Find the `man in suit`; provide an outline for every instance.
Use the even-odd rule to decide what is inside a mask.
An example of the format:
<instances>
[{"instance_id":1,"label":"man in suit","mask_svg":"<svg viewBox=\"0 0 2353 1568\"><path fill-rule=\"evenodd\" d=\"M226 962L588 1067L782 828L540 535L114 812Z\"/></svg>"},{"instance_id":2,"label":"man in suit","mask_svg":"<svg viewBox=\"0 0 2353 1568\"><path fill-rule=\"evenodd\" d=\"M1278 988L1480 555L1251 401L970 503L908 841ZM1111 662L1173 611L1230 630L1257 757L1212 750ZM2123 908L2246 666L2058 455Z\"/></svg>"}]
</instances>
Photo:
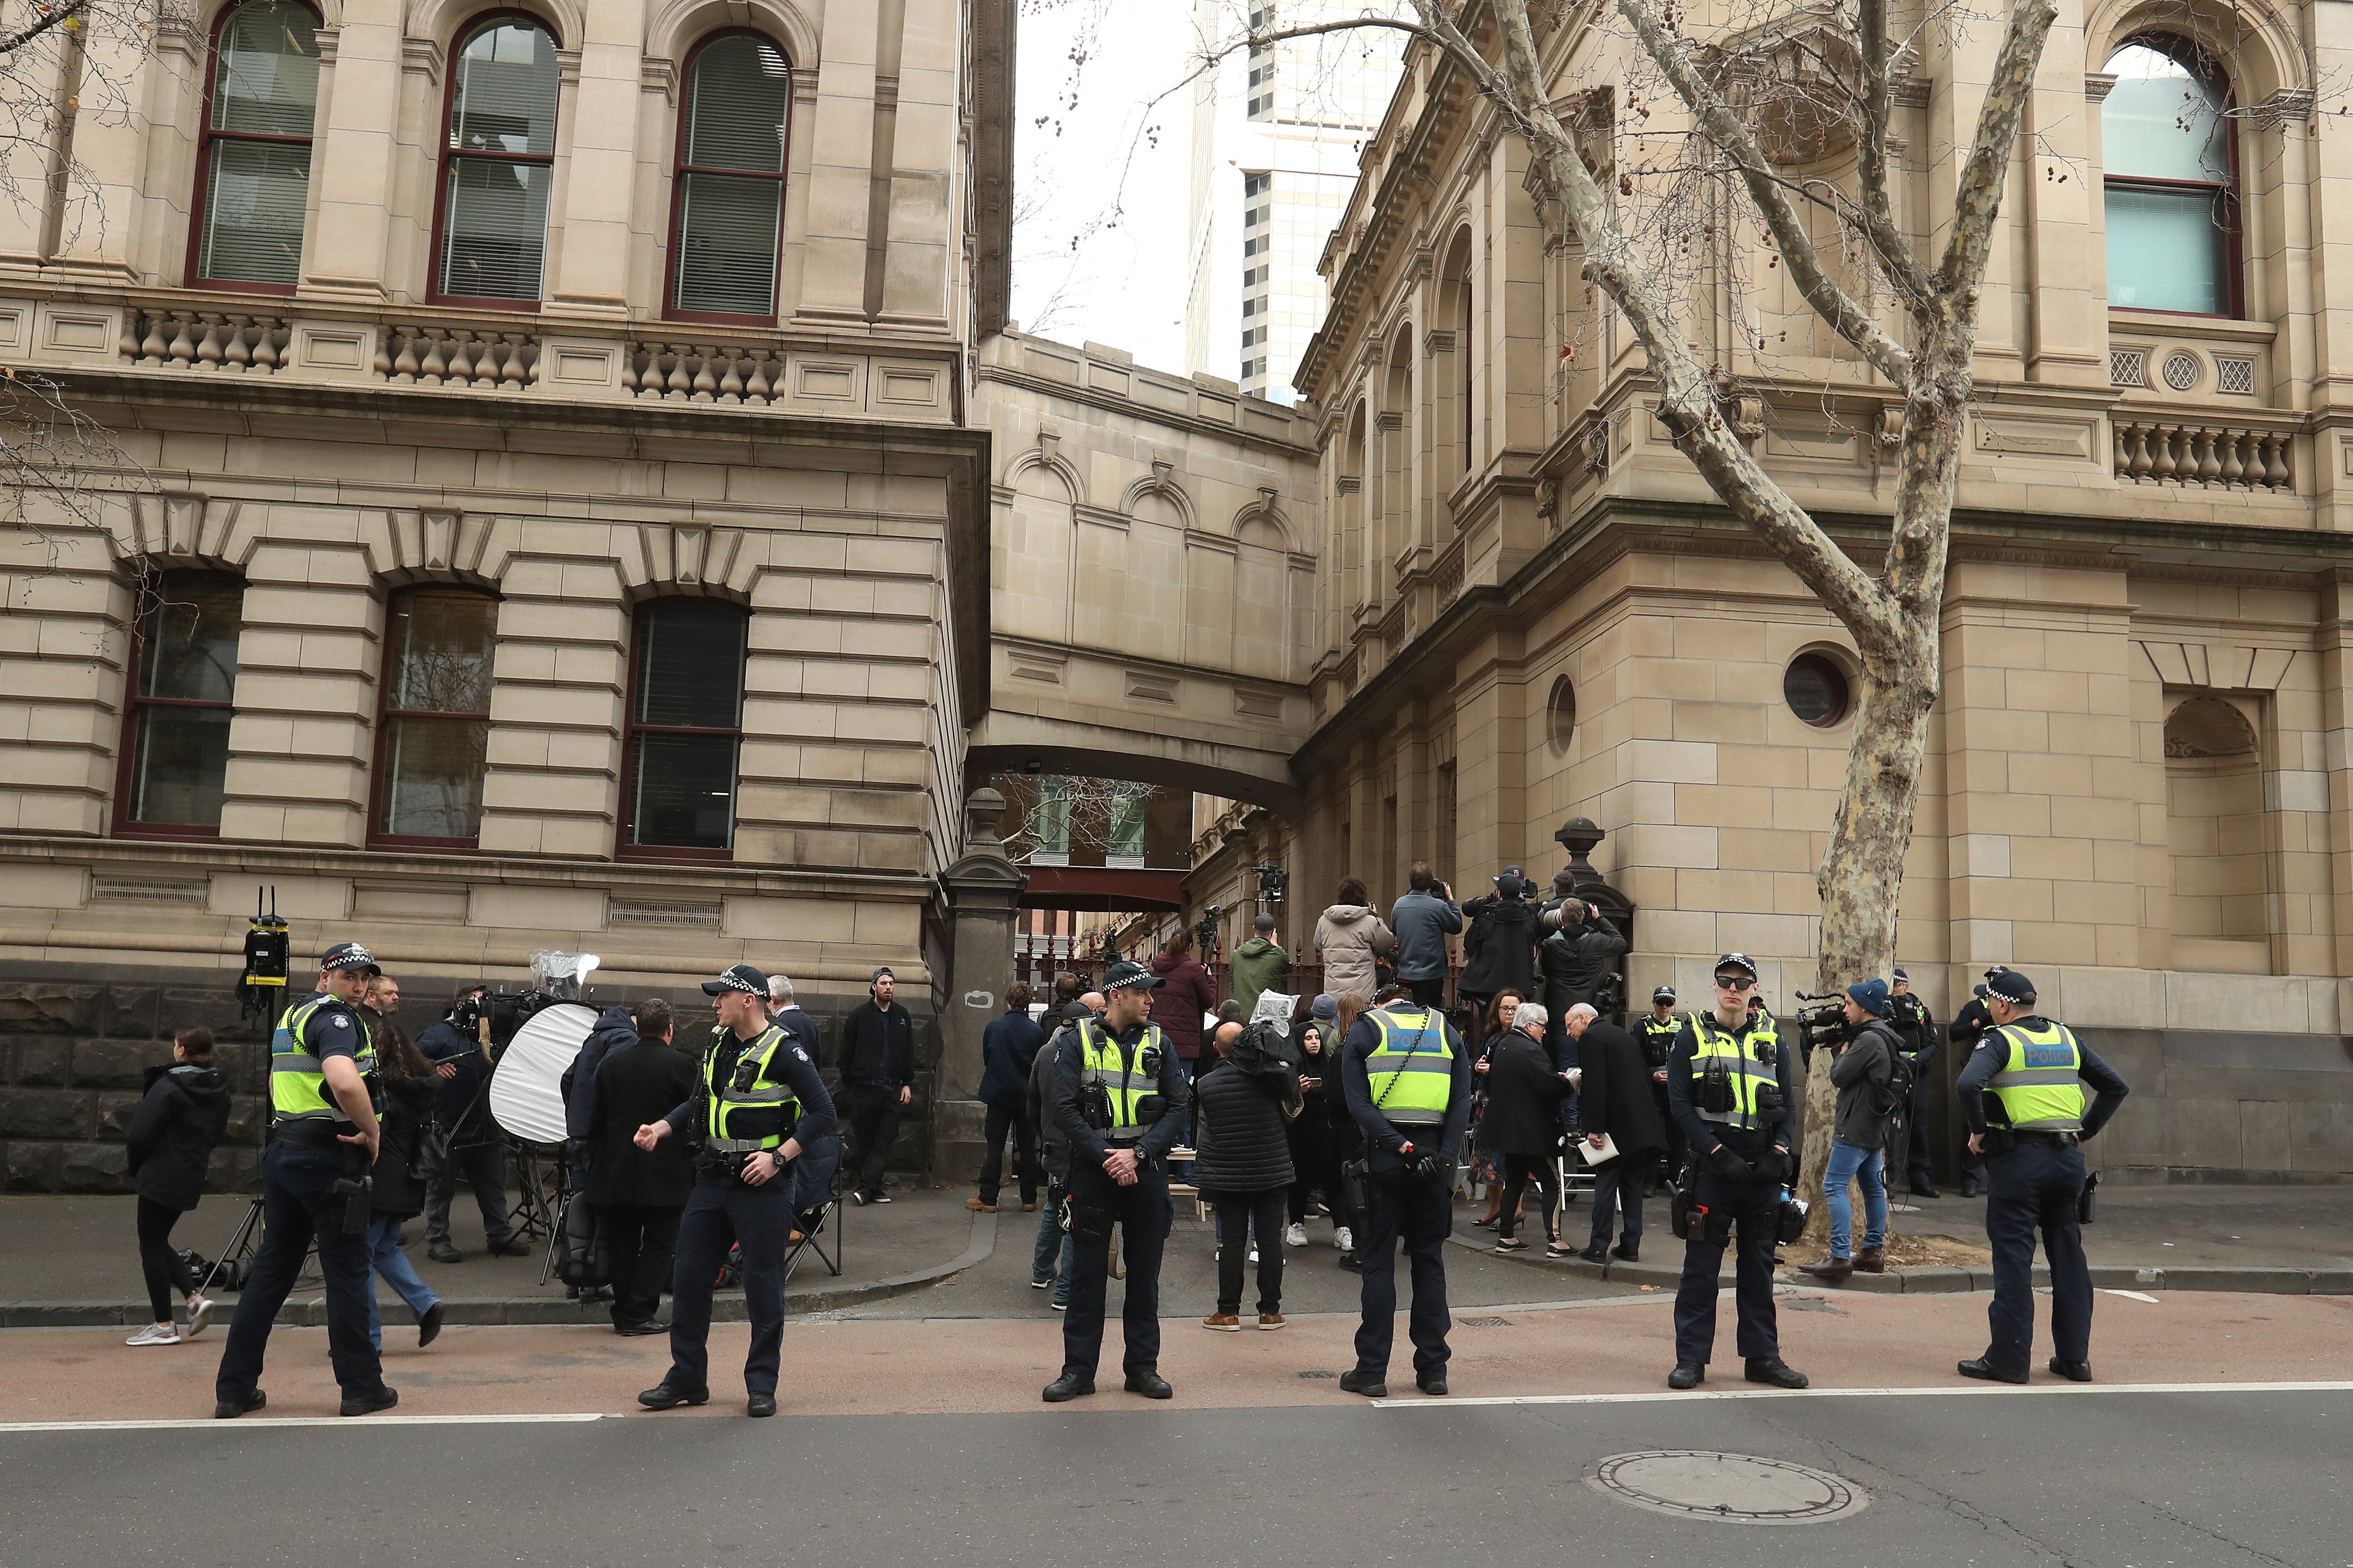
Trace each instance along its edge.
<instances>
[{"instance_id":1,"label":"man in suit","mask_svg":"<svg viewBox=\"0 0 2353 1568\"><path fill-rule=\"evenodd\" d=\"M1571 1007L1567 1032L1577 1041L1580 1063L1579 1131L1593 1151L1614 1142L1619 1155L1594 1168L1593 1219L1588 1245L1579 1256L1597 1264L1609 1257L1614 1209L1622 1210L1623 1221L1614 1255L1625 1262L1638 1261L1643 1223L1643 1203L1656 1163L1667 1142L1666 1128L1652 1090L1664 1085L1665 1068L1651 1068L1642 1045L1624 1029L1599 1018L1590 1005Z\"/></svg>"},{"instance_id":2,"label":"man in suit","mask_svg":"<svg viewBox=\"0 0 2353 1568\"><path fill-rule=\"evenodd\" d=\"M667 1333L668 1324L657 1321L663 1289L671 1277L679 1217L693 1184L691 1152L681 1142L665 1142L648 1152L632 1142L638 1127L658 1119L695 1090L694 1061L671 1045L675 1021L669 1003L655 997L640 1003L635 1012L635 1033L627 1042L609 1048L597 1067L586 1137L593 1151L586 1198L595 1207L612 1298L611 1316L616 1331L628 1337Z\"/></svg>"}]
</instances>

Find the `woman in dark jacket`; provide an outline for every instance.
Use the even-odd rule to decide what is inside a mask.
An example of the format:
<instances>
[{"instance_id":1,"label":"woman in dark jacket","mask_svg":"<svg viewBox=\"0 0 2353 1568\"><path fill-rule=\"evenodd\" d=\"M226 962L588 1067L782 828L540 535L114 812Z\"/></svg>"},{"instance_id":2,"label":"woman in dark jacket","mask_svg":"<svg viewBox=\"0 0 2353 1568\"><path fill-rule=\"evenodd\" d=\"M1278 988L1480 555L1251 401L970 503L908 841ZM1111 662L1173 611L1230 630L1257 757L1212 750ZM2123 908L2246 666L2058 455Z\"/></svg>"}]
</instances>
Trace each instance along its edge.
<instances>
[{"instance_id":1,"label":"woman in dark jacket","mask_svg":"<svg viewBox=\"0 0 2353 1568\"><path fill-rule=\"evenodd\" d=\"M1482 1144L1504 1159L1504 1181L1496 1251L1525 1251L1528 1245L1514 1237L1522 1197L1532 1179L1539 1191L1548 1250L1556 1257L1570 1251L1557 1240L1554 1216L1558 1203L1557 1176L1553 1162L1562 1142L1559 1103L1571 1090L1567 1079L1556 1071L1542 1038L1549 1016L1539 1005L1524 1002L1514 1010L1513 1028L1501 1037L1487 1064L1488 1100L1482 1124Z\"/></svg>"},{"instance_id":2,"label":"woman in dark jacket","mask_svg":"<svg viewBox=\"0 0 2353 1568\"><path fill-rule=\"evenodd\" d=\"M1289 1192L1287 1244L1293 1247L1306 1246L1304 1225L1314 1201L1321 1198L1328 1211L1333 1181L1328 1173L1330 1131L1327 1102L1322 1091L1326 1070L1325 1026L1316 1021L1294 1027L1292 1039L1297 1052L1303 1108L1289 1124L1288 1138L1295 1175Z\"/></svg>"},{"instance_id":3,"label":"woman in dark jacket","mask_svg":"<svg viewBox=\"0 0 2353 1568\"><path fill-rule=\"evenodd\" d=\"M1255 1226L1260 1258L1258 1326L1263 1330L1282 1329L1281 1288L1283 1261L1283 1219L1287 1191L1295 1174L1284 1124L1300 1111L1302 1098L1297 1076L1282 1056L1260 1050L1257 1036L1242 1042L1240 1026L1229 1024L1217 1029L1214 1045L1221 1063L1198 1078L1195 1089L1200 1128L1194 1169L1195 1184L1215 1205L1219 1236L1219 1306L1203 1325L1210 1330L1239 1331L1243 1266L1251 1227Z\"/></svg>"},{"instance_id":4,"label":"woman in dark jacket","mask_svg":"<svg viewBox=\"0 0 2353 1568\"><path fill-rule=\"evenodd\" d=\"M385 1095L378 1157L373 1169L372 1217L366 1235L373 1274L397 1293L417 1316L419 1349L430 1343L440 1332L444 1313L438 1296L421 1279L401 1248L401 1233L406 1221L424 1211L426 1184L418 1164L439 1094L441 1081L422 1054L389 1026L375 1029L379 1074ZM370 1338L381 1351L381 1310L372 1281L368 1298Z\"/></svg>"},{"instance_id":5,"label":"woman in dark jacket","mask_svg":"<svg viewBox=\"0 0 2353 1568\"><path fill-rule=\"evenodd\" d=\"M1216 1008L1214 980L1208 970L1191 956L1192 938L1189 931L1179 931L1147 966L1164 984L1151 992L1150 1022L1158 1026L1181 1060L1191 1062L1201 1057L1201 1026L1203 1016Z\"/></svg>"},{"instance_id":6,"label":"woman in dark jacket","mask_svg":"<svg viewBox=\"0 0 2353 1568\"><path fill-rule=\"evenodd\" d=\"M1489 1202L1486 1214L1472 1223L1482 1228L1494 1228L1501 1219L1502 1181L1499 1159L1480 1131L1488 1098L1487 1074L1493 1052L1512 1026L1512 1018L1524 997L1521 992L1508 987L1493 997L1486 1011L1474 1065L1474 1092L1468 1132L1472 1152L1466 1180L1483 1188Z\"/></svg>"},{"instance_id":7,"label":"woman in dark jacket","mask_svg":"<svg viewBox=\"0 0 2353 1568\"><path fill-rule=\"evenodd\" d=\"M195 1027L177 1032L172 1065L148 1068L145 1094L126 1132L127 1155L137 1194L137 1235L153 1317L152 1325L125 1342L133 1346L173 1344L201 1332L209 1323L215 1304L196 1292L199 1283L169 1244L171 1232L181 1215L197 1206L204 1189L211 1152L225 1131L231 1106L227 1079L213 1068L214 1039L209 1029ZM168 1293L176 1287L186 1299L190 1321L185 1336L174 1326Z\"/></svg>"}]
</instances>

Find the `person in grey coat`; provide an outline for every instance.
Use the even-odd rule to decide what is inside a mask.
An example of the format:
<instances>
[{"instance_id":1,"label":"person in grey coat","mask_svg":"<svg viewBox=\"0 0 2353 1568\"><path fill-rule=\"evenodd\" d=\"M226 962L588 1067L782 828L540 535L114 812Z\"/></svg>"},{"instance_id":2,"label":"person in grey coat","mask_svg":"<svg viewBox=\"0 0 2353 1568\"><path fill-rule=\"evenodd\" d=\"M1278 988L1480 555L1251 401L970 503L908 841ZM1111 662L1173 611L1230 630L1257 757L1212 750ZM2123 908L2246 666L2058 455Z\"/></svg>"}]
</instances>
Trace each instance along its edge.
<instances>
[{"instance_id":1,"label":"person in grey coat","mask_svg":"<svg viewBox=\"0 0 2353 1568\"><path fill-rule=\"evenodd\" d=\"M1884 981L1875 977L1849 986L1844 1009L1848 1023L1856 1028L1852 1039L1838 1048L1830 1071L1837 1094L1832 1147L1822 1180L1831 1222L1831 1255L1818 1263L1801 1266L1799 1271L1831 1284L1841 1283L1857 1271L1883 1272L1888 1207L1884 1186L1883 1147L1894 1106L1891 1085L1897 1038L1885 1020L1891 1007L1891 990ZM1849 1256L1852 1220L1849 1185L1860 1181L1866 1206L1866 1231L1861 1254Z\"/></svg>"},{"instance_id":2,"label":"person in grey coat","mask_svg":"<svg viewBox=\"0 0 2353 1568\"><path fill-rule=\"evenodd\" d=\"M1395 902L1388 922L1398 943L1395 961L1398 982L1407 986L1415 1004L1427 1006L1444 1006L1448 963L1446 938L1463 931L1463 916L1449 885L1438 879L1426 860L1411 866L1409 890Z\"/></svg>"}]
</instances>

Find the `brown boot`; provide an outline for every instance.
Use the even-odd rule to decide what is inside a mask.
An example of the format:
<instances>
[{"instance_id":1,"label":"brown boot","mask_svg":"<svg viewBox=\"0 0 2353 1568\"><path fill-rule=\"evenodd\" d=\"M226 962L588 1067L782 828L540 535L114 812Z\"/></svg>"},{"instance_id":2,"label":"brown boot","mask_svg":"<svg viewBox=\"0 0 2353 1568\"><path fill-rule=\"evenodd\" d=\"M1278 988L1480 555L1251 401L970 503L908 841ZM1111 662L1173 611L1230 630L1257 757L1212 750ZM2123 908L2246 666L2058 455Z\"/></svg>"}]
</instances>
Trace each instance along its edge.
<instances>
[{"instance_id":1,"label":"brown boot","mask_svg":"<svg viewBox=\"0 0 2353 1568\"><path fill-rule=\"evenodd\" d=\"M1827 1258L1818 1263L1798 1266L1798 1272L1831 1285L1842 1284L1855 1272L1855 1264L1847 1258Z\"/></svg>"},{"instance_id":2,"label":"brown boot","mask_svg":"<svg viewBox=\"0 0 2353 1568\"><path fill-rule=\"evenodd\" d=\"M1853 1268L1856 1272L1881 1274L1886 1273L1886 1264L1883 1247L1864 1247L1860 1250L1853 1260Z\"/></svg>"}]
</instances>

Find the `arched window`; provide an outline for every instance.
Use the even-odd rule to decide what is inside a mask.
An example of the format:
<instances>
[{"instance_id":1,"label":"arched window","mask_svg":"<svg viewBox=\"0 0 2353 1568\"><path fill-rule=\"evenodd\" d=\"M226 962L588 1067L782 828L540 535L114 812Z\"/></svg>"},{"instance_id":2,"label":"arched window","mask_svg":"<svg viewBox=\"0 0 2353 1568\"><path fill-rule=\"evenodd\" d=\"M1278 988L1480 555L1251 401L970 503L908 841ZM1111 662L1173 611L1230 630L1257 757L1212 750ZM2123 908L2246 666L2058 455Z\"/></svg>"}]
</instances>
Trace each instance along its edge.
<instances>
[{"instance_id":1,"label":"arched window","mask_svg":"<svg viewBox=\"0 0 2353 1568\"><path fill-rule=\"evenodd\" d=\"M220 822L241 628L242 583L234 578L176 572L162 577L135 620L116 811L118 831L135 836L217 836Z\"/></svg>"},{"instance_id":2,"label":"arched window","mask_svg":"<svg viewBox=\"0 0 2353 1568\"><path fill-rule=\"evenodd\" d=\"M2112 307L2232 316L2240 313L2234 137L2226 113L2230 84L2206 54L2182 39L2151 35L2134 40L2112 55L2105 68L2117 79L2102 106L2108 296Z\"/></svg>"},{"instance_id":3,"label":"arched window","mask_svg":"<svg viewBox=\"0 0 2353 1568\"><path fill-rule=\"evenodd\" d=\"M436 217L436 295L442 300L492 304L534 303L541 298L560 72L554 38L534 19L508 14L481 20L462 36L452 56L440 196Z\"/></svg>"},{"instance_id":4,"label":"arched window","mask_svg":"<svg viewBox=\"0 0 2353 1568\"><path fill-rule=\"evenodd\" d=\"M371 840L406 847L470 848L478 840L483 797L498 600L480 591L436 585L396 594L388 607L379 711Z\"/></svg>"},{"instance_id":5,"label":"arched window","mask_svg":"<svg viewBox=\"0 0 2353 1568\"><path fill-rule=\"evenodd\" d=\"M200 144L189 267L191 282L290 293L299 279L320 64L316 14L292 0L249 0L224 12L215 30Z\"/></svg>"},{"instance_id":6,"label":"arched window","mask_svg":"<svg viewBox=\"0 0 2353 1568\"><path fill-rule=\"evenodd\" d=\"M638 614L625 748L622 856L724 858L733 853L748 617L732 605L702 599L669 599L648 604Z\"/></svg>"},{"instance_id":7,"label":"arched window","mask_svg":"<svg viewBox=\"0 0 2353 1568\"><path fill-rule=\"evenodd\" d=\"M737 32L712 38L696 49L686 72L674 170L670 315L680 318L775 321L791 78L789 65L779 47L763 37Z\"/></svg>"}]
</instances>

